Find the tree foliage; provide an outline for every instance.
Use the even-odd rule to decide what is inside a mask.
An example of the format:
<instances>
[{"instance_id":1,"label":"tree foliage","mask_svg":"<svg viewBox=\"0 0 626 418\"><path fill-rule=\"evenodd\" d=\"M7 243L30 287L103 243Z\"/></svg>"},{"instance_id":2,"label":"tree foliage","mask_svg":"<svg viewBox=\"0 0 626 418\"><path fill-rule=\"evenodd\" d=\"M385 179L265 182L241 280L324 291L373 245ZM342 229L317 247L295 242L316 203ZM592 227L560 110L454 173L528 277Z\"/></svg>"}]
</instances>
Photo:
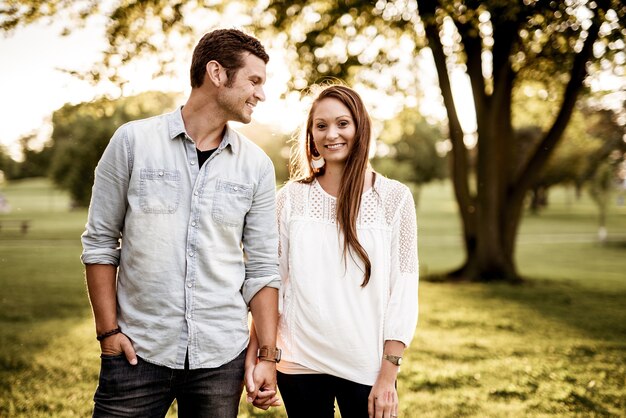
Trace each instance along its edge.
<instances>
[{"instance_id":1,"label":"tree foliage","mask_svg":"<svg viewBox=\"0 0 626 418\"><path fill-rule=\"evenodd\" d=\"M64 106L53 114L51 177L59 187L69 192L75 206L88 206L90 199L95 167L115 130L121 125L128 121L152 116L174 108L177 100L175 95L152 92L148 92L136 96L115 100L104 98L91 102Z\"/></svg>"}]
</instances>

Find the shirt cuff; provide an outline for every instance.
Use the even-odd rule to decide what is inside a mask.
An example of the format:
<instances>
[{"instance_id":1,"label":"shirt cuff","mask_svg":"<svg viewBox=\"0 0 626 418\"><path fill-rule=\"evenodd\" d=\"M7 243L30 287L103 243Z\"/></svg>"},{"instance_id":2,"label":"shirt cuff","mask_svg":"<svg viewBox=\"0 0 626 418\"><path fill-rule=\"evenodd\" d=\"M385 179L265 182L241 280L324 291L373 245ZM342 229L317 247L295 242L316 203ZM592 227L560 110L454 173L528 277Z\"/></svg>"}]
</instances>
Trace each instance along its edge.
<instances>
[{"instance_id":1,"label":"shirt cuff","mask_svg":"<svg viewBox=\"0 0 626 418\"><path fill-rule=\"evenodd\" d=\"M97 250L84 251L81 255L81 260L84 265L99 264L119 266L120 253L120 249L101 249Z\"/></svg>"},{"instance_id":2,"label":"shirt cuff","mask_svg":"<svg viewBox=\"0 0 626 418\"><path fill-rule=\"evenodd\" d=\"M259 291L265 287L269 287L273 288L280 289L281 285L280 277L277 275L268 276L257 278L247 278L244 282L242 292L246 304L249 304L252 299Z\"/></svg>"}]
</instances>

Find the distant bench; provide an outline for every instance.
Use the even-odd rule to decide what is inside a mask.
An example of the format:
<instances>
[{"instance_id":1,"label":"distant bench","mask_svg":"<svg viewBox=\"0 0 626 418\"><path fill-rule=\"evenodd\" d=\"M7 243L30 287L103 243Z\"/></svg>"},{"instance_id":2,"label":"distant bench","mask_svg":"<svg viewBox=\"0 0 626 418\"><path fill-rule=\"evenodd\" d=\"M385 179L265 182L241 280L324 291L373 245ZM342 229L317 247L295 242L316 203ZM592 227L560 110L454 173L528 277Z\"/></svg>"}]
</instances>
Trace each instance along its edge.
<instances>
[{"instance_id":1,"label":"distant bench","mask_svg":"<svg viewBox=\"0 0 626 418\"><path fill-rule=\"evenodd\" d=\"M7 229L12 229L19 230L22 234L26 234L29 230L31 221L30 220L10 219L2 219L0 222L0 232L1 232Z\"/></svg>"}]
</instances>

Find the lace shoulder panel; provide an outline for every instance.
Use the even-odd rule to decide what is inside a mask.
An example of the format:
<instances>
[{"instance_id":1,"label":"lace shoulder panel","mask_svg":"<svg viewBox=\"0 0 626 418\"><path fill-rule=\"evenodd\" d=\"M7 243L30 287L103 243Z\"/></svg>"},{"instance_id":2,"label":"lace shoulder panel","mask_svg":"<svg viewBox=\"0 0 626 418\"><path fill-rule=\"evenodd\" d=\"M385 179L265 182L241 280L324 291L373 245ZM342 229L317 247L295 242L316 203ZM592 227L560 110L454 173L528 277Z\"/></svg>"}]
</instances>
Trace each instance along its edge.
<instances>
[{"instance_id":1,"label":"lace shoulder panel","mask_svg":"<svg viewBox=\"0 0 626 418\"><path fill-rule=\"evenodd\" d=\"M413 201L411 192L409 188L401 182L383 177L380 180L378 187L378 191L383 207L386 224L391 226L396 218L400 215L401 205L405 199L409 198Z\"/></svg>"}]
</instances>

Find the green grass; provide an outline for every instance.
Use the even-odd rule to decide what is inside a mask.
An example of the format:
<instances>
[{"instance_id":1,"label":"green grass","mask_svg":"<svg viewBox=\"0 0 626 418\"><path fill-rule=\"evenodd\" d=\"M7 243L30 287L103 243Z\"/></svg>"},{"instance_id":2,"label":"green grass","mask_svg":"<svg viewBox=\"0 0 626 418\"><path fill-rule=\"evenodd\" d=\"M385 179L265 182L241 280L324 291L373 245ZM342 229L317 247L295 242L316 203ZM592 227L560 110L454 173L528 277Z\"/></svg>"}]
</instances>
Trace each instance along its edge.
<instances>
[{"instance_id":1,"label":"green grass","mask_svg":"<svg viewBox=\"0 0 626 418\"><path fill-rule=\"evenodd\" d=\"M525 216L521 227L516 256L520 272L526 278L524 285L420 283L420 322L399 378L401 417L469 417L626 416L626 208L613 205L609 216L609 243L597 243L595 207L585 195L577 201L570 190L560 188L550 195L550 207L538 216ZM5 186L2 190L12 204L13 212L0 218L32 219L32 228L25 237L17 231L0 231L0 417L89 417L99 368L98 351L80 261L80 237L86 216L85 210L68 211L68 197L51 189L45 180L31 180ZM448 183L437 183L423 189L418 210L420 265L422 275L441 272L456 266L463 260L456 209ZM239 416L285 417L282 407L263 414L242 403Z\"/></svg>"}]
</instances>

